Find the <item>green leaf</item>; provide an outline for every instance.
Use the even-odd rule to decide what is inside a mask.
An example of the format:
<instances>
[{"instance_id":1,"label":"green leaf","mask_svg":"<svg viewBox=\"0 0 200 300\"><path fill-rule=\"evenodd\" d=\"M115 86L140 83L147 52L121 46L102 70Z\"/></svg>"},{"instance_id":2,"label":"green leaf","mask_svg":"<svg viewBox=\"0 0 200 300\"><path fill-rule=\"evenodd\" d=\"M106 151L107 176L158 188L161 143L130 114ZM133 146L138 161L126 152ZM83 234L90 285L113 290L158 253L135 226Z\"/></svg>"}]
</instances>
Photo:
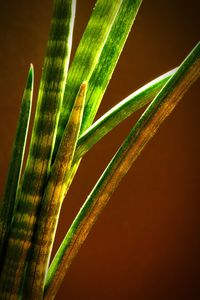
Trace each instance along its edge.
<instances>
[{"instance_id":1,"label":"green leaf","mask_svg":"<svg viewBox=\"0 0 200 300\"><path fill-rule=\"evenodd\" d=\"M3 253L5 250L5 246L12 221L17 205L16 196L18 188L19 182L23 161L29 123L32 103L33 87L34 75L33 66L31 65L29 70L28 77L25 89L23 94L21 106L15 138L13 145L13 147L6 184L3 199L1 203L0 220L0 250L1 264L2 266Z\"/></svg>"},{"instance_id":2,"label":"green leaf","mask_svg":"<svg viewBox=\"0 0 200 300\"><path fill-rule=\"evenodd\" d=\"M50 33L41 81L39 91L37 106L28 158L21 186L18 194L19 204L13 222L8 242L8 246L1 276L0 290L2 295L8 295L11 297L18 297L22 276L24 271L28 253L30 248L37 217L38 209L49 173L51 162L51 158L57 129L57 125L64 92L70 53L76 1L72 0L54 0L54 9Z\"/></svg>"},{"instance_id":3,"label":"green leaf","mask_svg":"<svg viewBox=\"0 0 200 300\"><path fill-rule=\"evenodd\" d=\"M102 18L102 22L109 23L110 31L108 36L106 36L106 40L102 39L101 50L99 47L100 45L93 41L93 45L89 39L90 44L87 44L87 39L83 38L80 43L79 47L77 51L77 56L75 56L75 66L72 65L69 71L63 104L64 109L62 110L60 118L57 136L57 143L55 147L55 153L63 132L63 126L65 126L70 109L73 102L74 92L72 90L74 82L79 79L80 82L85 79L84 76L89 80L88 89L86 100L86 107L84 111L84 115L81 132L89 126L90 126L98 109L100 103L120 55L129 33L142 1L140 0L124 0L121 4L119 9L115 17L113 24L108 17L108 11L106 14L106 18ZM80 66L84 66L84 63L80 62L79 51L81 52L89 47L89 50L88 56L93 63L92 65L85 65L85 72L82 80L81 73L79 75ZM86 37L90 38L90 34L92 34L93 27L96 24L95 15L92 16L85 32ZM70 185L81 161L77 161L74 165L71 171L71 177L70 175L68 185ZM97 50L101 52L97 61L91 58L95 54L92 52ZM101 31L102 24L98 23L97 29ZM81 64L77 67L76 60ZM112 4L108 1L106 2L110 5ZM113 5L117 3L114 0ZM101 3L99 0L96 4ZM104 6L107 5L105 0ZM97 31L97 36L100 36ZM103 6L103 0L102 2L102 8Z\"/></svg>"},{"instance_id":4,"label":"green leaf","mask_svg":"<svg viewBox=\"0 0 200 300\"><path fill-rule=\"evenodd\" d=\"M152 81L133 93L129 96L120 102L89 127L79 138L72 167L68 179L68 183L69 187L75 175L81 159L84 154L88 151L102 138L110 131L125 119L137 110L145 105L152 100L154 96L158 93L163 86L175 71L175 69L159 77Z\"/></svg>"},{"instance_id":5,"label":"green leaf","mask_svg":"<svg viewBox=\"0 0 200 300\"><path fill-rule=\"evenodd\" d=\"M81 129L82 133L91 125L95 117L102 99L117 63L133 24L141 4L143 0L123 0L114 22L107 40L105 44L98 62L92 75L89 81L89 85L86 102L86 107L84 112L84 116L83 123Z\"/></svg>"},{"instance_id":6,"label":"green leaf","mask_svg":"<svg viewBox=\"0 0 200 300\"><path fill-rule=\"evenodd\" d=\"M119 124L128 117L151 101L160 90L170 77L175 73L176 69L168 72L157 78L139 89L120 102L112 108L94 123L81 135L78 141L77 147L75 155L75 163L79 159L88 151L100 140L108 133Z\"/></svg>"},{"instance_id":7,"label":"green leaf","mask_svg":"<svg viewBox=\"0 0 200 300\"><path fill-rule=\"evenodd\" d=\"M131 131L129 135L115 155L85 202L71 226L56 255L49 269L46 284L46 291L44 299L53 299L71 263L98 217L106 205L115 190L122 179L128 171L145 146L152 138L162 123L169 115L191 85L197 80L200 75L200 42L187 57L175 73L169 80L142 115Z\"/></svg>"},{"instance_id":8,"label":"green leaf","mask_svg":"<svg viewBox=\"0 0 200 300\"><path fill-rule=\"evenodd\" d=\"M97 3L76 53L76 54L69 71L63 104L63 108L60 117L55 150L58 146L70 112L78 89L82 81L85 80L89 81L86 102L86 108L84 112L83 124L81 130L81 132L91 125L98 108L101 100L111 77L124 45L142 0L133 0L115 1L99 0Z\"/></svg>"},{"instance_id":9,"label":"green leaf","mask_svg":"<svg viewBox=\"0 0 200 300\"><path fill-rule=\"evenodd\" d=\"M66 190L66 177L68 176L75 150L79 134L85 101L87 83L83 83L80 88L77 96L67 125L51 171L50 177L44 193L40 210L39 216L37 219L37 228L34 237L30 260L26 276L25 287L25 299L42 299L43 295L46 272L48 265L55 235L60 210Z\"/></svg>"}]
</instances>

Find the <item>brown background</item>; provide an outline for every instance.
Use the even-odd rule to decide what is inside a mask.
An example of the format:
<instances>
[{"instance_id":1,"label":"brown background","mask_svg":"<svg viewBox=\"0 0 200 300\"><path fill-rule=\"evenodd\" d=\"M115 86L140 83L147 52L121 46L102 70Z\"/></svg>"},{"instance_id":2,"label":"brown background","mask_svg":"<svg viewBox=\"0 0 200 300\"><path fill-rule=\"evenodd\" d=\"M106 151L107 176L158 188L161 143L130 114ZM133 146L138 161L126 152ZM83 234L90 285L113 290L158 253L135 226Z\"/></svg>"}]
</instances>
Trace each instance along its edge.
<instances>
[{"instance_id":1,"label":"brown background","mask_svg":"<svg viewBox=\"0 0 200 300\"><path fill-rule=\"evenodd\" d=\"M199 184L200 154L199 131L200 85L198 81L185 96L182 101L143 152L117 190L84 245L65 279L57 298L75 300L86 299L147 300L195 300L200 299L200 283L199 279L200 263L200 237L199 233L200 223ZM99 115L139 87L159 75L178 65L199 39L200 28L199 15L200 8L199 0L184 1L180 0L166 1L156 0L152 1L144 0L134 26L101 107ZM0 137L1 143L0 166L0 190L3 187L22 94L29 63L34 62L37 92L49 27L52 4L51 0L15 1L1 1L0 12L0 64L1 68L0 83ZM132 117L95 147L83 162L64 205L58 233L57 244L61 240L79 207L138 116ZM82 1L78 0L74 42L74 50L86 24L95 1Z\"/></svg>"}]
</instances>

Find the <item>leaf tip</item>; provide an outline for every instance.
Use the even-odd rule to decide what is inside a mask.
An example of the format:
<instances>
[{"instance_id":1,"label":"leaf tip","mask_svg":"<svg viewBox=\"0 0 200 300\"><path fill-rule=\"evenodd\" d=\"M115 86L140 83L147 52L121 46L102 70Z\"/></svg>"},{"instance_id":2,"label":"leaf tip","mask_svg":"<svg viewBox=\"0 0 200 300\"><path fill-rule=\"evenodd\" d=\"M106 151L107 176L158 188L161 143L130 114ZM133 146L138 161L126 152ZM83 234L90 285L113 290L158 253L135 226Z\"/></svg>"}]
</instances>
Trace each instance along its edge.
<instances>
[{"instance_id":1,"label":"leaf tip","mask_svg":"<svg viewBox=\"0 0 200 300\"><path fill-rule=\"evenodd\" d=\"M32 62L30 65L28 77L27 85L27 89L31 89L31 91L33 87L34 73L34 68Z\"/></svg>"},{"instance_id":2,"label":"leaf tip","mask_svg":"<svg viewBox=\"0 0 200 300\"><path fill-rule=\"evenodd\" d=\"M78 94L79 97L84 98L85 98L87 90L88 83L86 82L88 81L83 81L81 85L80 86Z\"/></svg>"},{"instance_id":3,"label":"leaf tip","mask_svg":"<svg viewBox=\"0 0 200 300\"><path fill-rule=\"evenodd\" d=\"M83 81L80 87L80 90L85 91L88 85L87 81Z\"/></svg>"}]
</instances>

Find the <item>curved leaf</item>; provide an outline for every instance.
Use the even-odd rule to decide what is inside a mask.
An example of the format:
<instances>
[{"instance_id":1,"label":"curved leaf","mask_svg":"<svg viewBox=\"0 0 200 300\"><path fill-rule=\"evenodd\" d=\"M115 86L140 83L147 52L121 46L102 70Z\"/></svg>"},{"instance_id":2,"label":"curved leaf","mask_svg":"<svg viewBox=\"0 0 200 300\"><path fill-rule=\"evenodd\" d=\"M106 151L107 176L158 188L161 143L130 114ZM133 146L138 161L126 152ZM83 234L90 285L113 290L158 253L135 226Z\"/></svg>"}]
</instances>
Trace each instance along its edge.
<instances>
[{"instance_id":1,"label":"curved leaf","mask_svg":"<svg viewBox=\"0 0 200 300\"><path fill-rule=\"evenodd\" d=\"M129 135L115 155L92 191L73 222L54 259L49 269L46 284L46 291L44 299L53 299L72 261L75 257L88 234L98 217L106 205L115 190L122 179L128 171L145 146L152 138L162 123L172 111L184 94L200 75L200 42L197 45L184 61L173 76L169 80L158 95L155 98L132 129Z\"/></svg>"}]
</instances>

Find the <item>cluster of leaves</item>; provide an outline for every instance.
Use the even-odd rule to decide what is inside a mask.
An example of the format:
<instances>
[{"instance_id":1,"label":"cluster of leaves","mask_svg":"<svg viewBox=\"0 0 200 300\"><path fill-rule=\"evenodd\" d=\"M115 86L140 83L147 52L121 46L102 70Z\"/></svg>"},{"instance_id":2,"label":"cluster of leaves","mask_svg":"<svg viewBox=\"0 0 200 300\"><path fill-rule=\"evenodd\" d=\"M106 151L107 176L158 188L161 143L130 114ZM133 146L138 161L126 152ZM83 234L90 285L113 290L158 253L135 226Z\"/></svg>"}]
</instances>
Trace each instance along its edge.
<instances>
[{"instance_id":1,"label":"cluster of leaves","mask_svg":"<svg viewBox=\"0 0 200 300\"><path fill-rule=\"evenodd\" d=\"M29 151L24 173L21 173L31 108L33 85L33 66L31 65L22 101L21 109L7 182L0 212L0 252L1 258L0 295L1 299L54 299L62 281L71 263L95 222L120 182L147 143L153 136L161 124L172 111L189 87L200 76L200 43L195 47L179 67L157 78L133 93L115 106L99 119L93 123L97 111L142 1L143 0L98 0L92 14L68 72L76 5L76 0L55 0L51 28L40 86ZM69 229L51 264L49 262L56 231L61 206L83 156L102 138L115 127L134 112L151 101L109 164L84 203Z\"/></svg>"}]
</instances>

